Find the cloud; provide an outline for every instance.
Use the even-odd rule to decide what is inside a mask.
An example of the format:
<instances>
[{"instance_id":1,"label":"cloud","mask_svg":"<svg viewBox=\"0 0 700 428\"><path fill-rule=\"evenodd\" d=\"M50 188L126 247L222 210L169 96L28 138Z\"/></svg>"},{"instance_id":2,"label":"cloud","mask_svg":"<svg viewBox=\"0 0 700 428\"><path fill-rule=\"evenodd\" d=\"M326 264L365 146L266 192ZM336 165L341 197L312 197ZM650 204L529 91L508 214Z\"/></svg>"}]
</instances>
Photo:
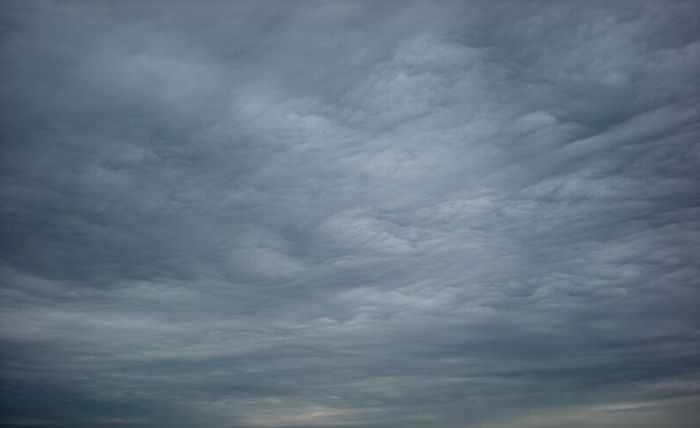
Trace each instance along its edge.
<instances>
[{"instance_id":1,"label":"cloud","mask_svg":"<svg viewBox=\"0 0 700 428\"><path fill-rule=\"evenodd\" d=\"M699 390L697 320L700 233L697 63L700 38L692 20L698 9L692 2L565 2L256 2L152 3L70 2L5 2L0 19L2 168L0 328L3 426L50 425L162 427L352 427L666 426L684 428L697 417Z\"/></svg>"}]
</instances>

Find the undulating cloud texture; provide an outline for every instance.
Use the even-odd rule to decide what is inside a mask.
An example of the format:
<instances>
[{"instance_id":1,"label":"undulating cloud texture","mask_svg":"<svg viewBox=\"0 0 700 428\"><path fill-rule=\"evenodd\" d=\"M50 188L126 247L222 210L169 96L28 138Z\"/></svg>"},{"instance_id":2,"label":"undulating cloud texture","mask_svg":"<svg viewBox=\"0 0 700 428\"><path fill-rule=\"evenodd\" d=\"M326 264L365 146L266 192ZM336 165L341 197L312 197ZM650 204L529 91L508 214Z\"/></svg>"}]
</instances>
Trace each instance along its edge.
<instances>
[{"instance_id":1,"label":"undulating cloud texture","mask_svg":"<svg viewBox=\"0 0 700 428\"><path fill-rule=\"evenodd\" d=\"M695 1L36 1L2 0L0 22L1 94L0 425L4 427L209 427L213 428L332 427L403 428L694 428L700 417L700 4Z\"/></svg>"}]
</instances>

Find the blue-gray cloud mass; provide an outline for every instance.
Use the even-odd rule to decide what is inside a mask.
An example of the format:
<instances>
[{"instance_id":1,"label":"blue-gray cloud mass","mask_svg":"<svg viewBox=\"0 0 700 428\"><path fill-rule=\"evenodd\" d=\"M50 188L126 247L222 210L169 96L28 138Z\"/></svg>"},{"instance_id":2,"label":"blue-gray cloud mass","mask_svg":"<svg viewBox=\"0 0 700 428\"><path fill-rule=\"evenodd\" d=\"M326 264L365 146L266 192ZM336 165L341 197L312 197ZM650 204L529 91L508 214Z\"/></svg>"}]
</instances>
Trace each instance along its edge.
<instances>
[{"instance_id":1,"label":"blue-gray cloud mass","mask_svg":"<svg viewBox=\"0 0 700 428\"><path fill-rule=\"evenodd\" d=\"M700 3L693 1L258 1L222 2L2 0L0 18L0 168L0 427L420 428L692 428L700 418L700 78Z\"/></svg>"}]
</instances>

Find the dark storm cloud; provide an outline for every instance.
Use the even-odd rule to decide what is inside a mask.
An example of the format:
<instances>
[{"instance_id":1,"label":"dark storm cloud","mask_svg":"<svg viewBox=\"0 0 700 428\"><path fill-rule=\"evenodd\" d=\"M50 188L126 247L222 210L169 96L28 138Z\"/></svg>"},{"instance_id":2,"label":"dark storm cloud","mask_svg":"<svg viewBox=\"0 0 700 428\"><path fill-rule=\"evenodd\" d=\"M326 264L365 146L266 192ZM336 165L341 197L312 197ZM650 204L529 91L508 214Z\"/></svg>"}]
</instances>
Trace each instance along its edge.
<instances>
[{"instance_id":1,"label":"dark storm cloud","mask_svg":"<svg viewBox=\"0 0 700 428\"><path fill-rule=\"evenodd\" d=\"M2 426L423 427L690 427L698 414L698 302L700 238L698 80L700 49L696 2L212 2L5 2L0 22L2 153L2 316Z\"/></svg>"}]
</instances>

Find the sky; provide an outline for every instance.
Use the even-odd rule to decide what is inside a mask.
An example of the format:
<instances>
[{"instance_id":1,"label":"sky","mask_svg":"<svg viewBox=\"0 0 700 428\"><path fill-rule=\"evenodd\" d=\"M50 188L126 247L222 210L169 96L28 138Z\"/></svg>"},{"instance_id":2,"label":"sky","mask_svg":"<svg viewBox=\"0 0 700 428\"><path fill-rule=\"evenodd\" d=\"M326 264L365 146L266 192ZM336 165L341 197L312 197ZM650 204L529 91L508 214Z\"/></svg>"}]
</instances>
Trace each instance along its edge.
<instances>
[{"instance_id":1,"label":"sky","mask_svg":"<svg viewBox=\"0 0 700 428\"><path fill-rule=\"evenodd\" d=\"M115 1L1 0L0 5L0 421L1 427L248 428L693 428L700 416L700 3L696 1Z\"/></svg>"}]
</instances>

